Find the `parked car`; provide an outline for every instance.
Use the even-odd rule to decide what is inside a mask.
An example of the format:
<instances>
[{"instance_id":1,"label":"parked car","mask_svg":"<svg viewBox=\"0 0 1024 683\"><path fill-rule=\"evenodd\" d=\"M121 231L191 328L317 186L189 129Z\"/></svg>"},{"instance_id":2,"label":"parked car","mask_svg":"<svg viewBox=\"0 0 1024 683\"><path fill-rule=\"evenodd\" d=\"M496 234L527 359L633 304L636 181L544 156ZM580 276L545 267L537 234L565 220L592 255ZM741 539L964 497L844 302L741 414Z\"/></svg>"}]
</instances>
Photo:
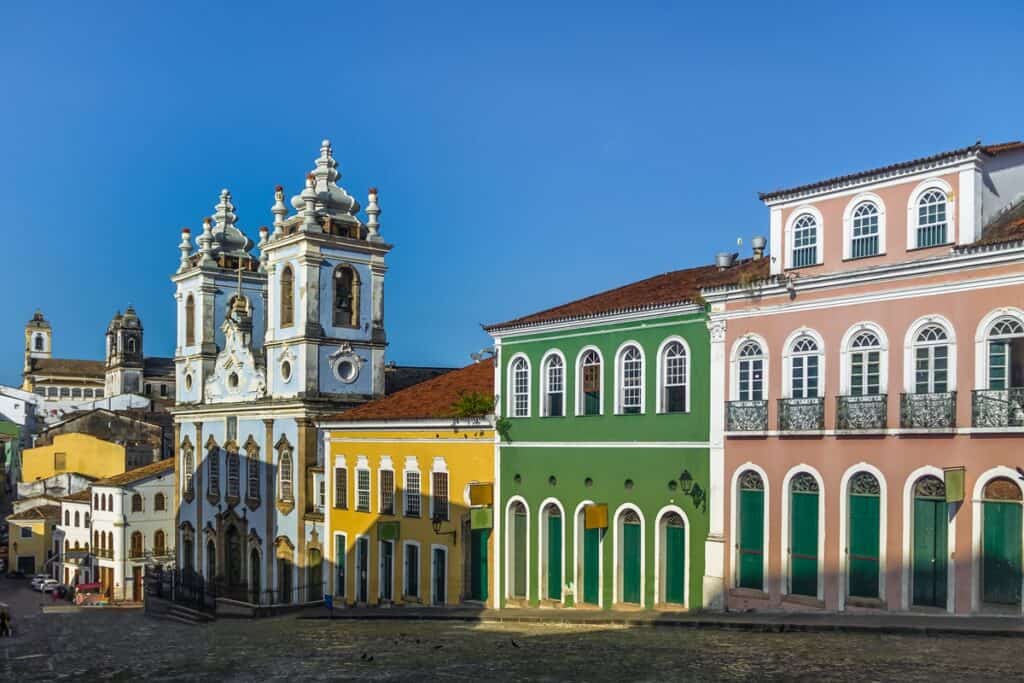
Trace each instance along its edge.
<instances>
[{"instance_id":1,"label":"parked car","mask_svg":"<svg viewBox=\"0 0 1024 683\"><path fill-rule=\"evenodd\" d=\"M35 590L39 590L42 583L47 580L51 579L50 575L44 574L38 574L33 576L31 580L31 587Z\"/></svg>"},{"instance_id":2,"label":"parked car","mask_svg":"<svg viewBox=\"0 0 1024 683\"><path fill-rule=\"evenodd\" d=\"M42 582L39 587L38 591L45 593L50 593L55 590L61 585L59 581L49 578Z\"/></svg>"}]
</instances>

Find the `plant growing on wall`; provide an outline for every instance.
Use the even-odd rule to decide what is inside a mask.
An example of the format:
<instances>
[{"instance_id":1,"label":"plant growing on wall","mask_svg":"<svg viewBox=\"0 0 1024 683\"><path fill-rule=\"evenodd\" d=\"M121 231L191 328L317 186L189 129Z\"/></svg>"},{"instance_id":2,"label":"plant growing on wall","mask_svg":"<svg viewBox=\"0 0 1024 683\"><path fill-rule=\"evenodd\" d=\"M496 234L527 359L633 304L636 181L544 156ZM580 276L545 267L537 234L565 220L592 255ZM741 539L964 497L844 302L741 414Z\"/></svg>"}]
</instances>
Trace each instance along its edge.
<instances>
[{"instance_id":1,"label":"plant growing on wall","mask_svg":"<svg viewBox=\"0 0 1024 683\"><path fill-rule=\"evenodd\" d=\"M495 403L493 397L480 392L461 392L456 400L452 405L452 415L457 418L466 418L483 417L492 414Z\"/></svg>"}]
</instances>

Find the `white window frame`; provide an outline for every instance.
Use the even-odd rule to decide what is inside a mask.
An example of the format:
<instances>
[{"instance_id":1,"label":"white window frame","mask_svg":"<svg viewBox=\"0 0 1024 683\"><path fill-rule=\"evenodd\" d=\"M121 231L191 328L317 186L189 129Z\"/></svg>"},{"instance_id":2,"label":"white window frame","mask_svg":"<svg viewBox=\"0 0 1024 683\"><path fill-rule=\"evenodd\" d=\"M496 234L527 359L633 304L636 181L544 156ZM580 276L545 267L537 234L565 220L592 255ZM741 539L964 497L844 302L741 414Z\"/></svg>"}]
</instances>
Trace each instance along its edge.
<instances>
[{"instance_id":1,"label":"white window frame","mask_svg":"<svg viewBox=\"0 0 1024 683\"><path fill-rule=\"evenodd\" d=\"M640 408L639 413L628 413L632 414L646 414L646 382L647 366L644 348L638 341L629 340L622 343L618 348L615 355L615 414L620 415L628 414L624 412L624 371L623 356L630 347L634 347L639 351L641 367L640 378Z\"/></svg>"},{"instance_id":2,"label":"white window frame","mask_svg":"<svg viewBox=\"0 0 1024 683\"><path fill-rule=\"evenodd\" d=\"M349 509L349 504L348 488L350 483L348 473L348 466L344 455L335 456L334 466L332 472L332 507L335 509ZM337 494L338 490L338 482L337 473L339 469L345 471L344 494L344 506L339 505L340 500Z\"/></svg>"},{"instance_id":3,"label":"white window frame","mask_svg":"<svg viewBox=\"0 0 1024 683\"><path fill-rule=\"evenodd\" d=\"M453 521L450 514L451 510L452 485L451 476L444 458L439 456L434 458L430 473L429 490L430 503L429 518L433 519L435 511L436 502L434 488L434 475L440 473L446 474L447 482L447 489L445 512L445 521Z\"/></svg>"},{"instance_id":4,"label":"white window frame","mask_svg":"<svg viewBox=\"0 0 1024 683\"><path fill-rule=\"evenodd\" d=\"M448 546L440 544L431 544L429 561L430 565L430 600L429 605L432 606L436 604L436 597L435 592L436 578L434 572L434 557L433 559L434 550L439 549L443 551L445 560L444 568L445 580L445 601L441 605L448 605L449 590L448 581L450 579L449 552Z\"/></svg>"},{"instance_id":5,"label":"white window frame","mask_svg":"<svg viewBox=\"0 0 1024 683\"><path fill-rule=\"evenodd\" d=\"M415 540L403 540L402 545L402 595L403 599L410 598L415 598L422 601L422 574L421 570L422 560L422 547L420 542ZM409 592L409 576L406 570L407 554L407 547L414 546L417 550L416 574L417 580L417 592L413 594Z\"/></svg>"},{"instance_id":6,"label":"white window frame","mask_svg":"<svg viewBox=\"0 0 1024 683\"><path fill-rule=\"evenodd\" d=\"M956 243L957 239L956 224L956 203L952 185L940 178L929 178L919 183L911 193L908 200L907 212L906 235L907 250L917 249L918 219L918 203L922 195L930 190L935 189L942 191L946 196L946 216L947 228L946 241L941 245L936 245L932 248Z\"/></svg>"},{"instance_id":7,"label":"white window frame","mask_svg":"<svg viewBox=\"0 0 1024 683\"><path fill-rule=\"evenodd\" d=\"M657 349L656 366L657 387L656 408L657 413L667 413L665 395L667 388L666 383L667 379L665 355L669 345L673 343L681 344L685 357L684 371L685 381L685 410L674 414L687 414L691 412L692 357L690 348L686 340L682 336L674 335L663 340Z\"/></svg>"},{"instance_id":8,"label":"white window frame","mask_svg":"<svg viewBox=\"0 0 1024 683\"><path fill-rule=\"evenodd\" d=\"M980 322L976 331L975 344L975 389L986 390L989 386L989 350L988 346L992 330L995 324L1003 318L1013 318L1024 326L1024 310L1014 307L1002 307L989 312Z\"/></svg>"},{"instance_id":9,"label":"white window frame","mask_svg":"<svg viewBox=\"0 0 1024 683\"><path fill-rule=\"evenodd\" d=\"M402 513L403 516L413 518L420 518L423 516L422 505L422 473L418 465L417 459L413 456L407 456L403 472ZM413 516L409 515L409 493L408 478L410 474L415 474L418 479L417 489L416 493L417 501L417 514Z\"/></svg>"},{"instance_id":10,"label":"white window frame","mask_svg":"<svg viewBox=\"0 0 1024 683\"><path fill-rule=\"evenodd\" d=\"M816 261L806 266L799 266L799 268L810 267L823 264L825 244L824 236L825 232L825 224L821 212L815 207L811 205L801 205L793 209L790 213L786 223L785 234L786 254L785 252L786 269L798 268L794 263L794 241L795 225L798 219L804 215L809 215L816 221Z\"/></svg>"},{"instance_id":11,"label":"white window frame","mask_svg":"<svg viewBox=\"0 0 1024 683\"><path fill-rule=\"evenodd\" d=\"M818 386L817 393L819 398L825 397L826 387L826 351L823 336L812 328L806 327L801 327L791 332L786 339L783 349L783 379L781 389L781 398L793 398L792 386L793 370L793 358L797 356L807 357L814 354L802 353L795 353L793 349L796 343L801 339L805 337L812 339L818 347L817 355L818 359Z\"/></svg>"},{"instance_id":12,"label":"white window frame","mask_svg":"<svg viewBox=\"0 0 1024 683\"><path fill-rule=\"evenodd\" d=\"M562 398L562 415L557 417L564 417L569 415L568 405L567 378L567 366L565 357L561 351L552 348L545 353L540 364L541 379L540 413L542 417L551 417L548 397L550 389L549 382L549 370L548 366L552 359L557 359L561 362L562 382L561 394Z\"/></svg>"},{"instance_id":13,"label":"white window frame","mask_svg":"<svg viewBox=\"0 0 1024 683\"><path fill-rule=\"evenodd\" d=\"M889 346L888 339L883 329L878 324L868 321L863 321L855 324L846 331L841 342L840 365L840 394L844 396L850 396L851 386L851 345L854 339L862 332L871 332L879 339L879 395L888 395L888 364Z\"/></svg>"},{"instance_id":14,"label":"white window frame","mask_svg":"<svg viewBox=\"0 0 1024 683\"><path fill-rule=\"evenodd\" d=\"M388 514L393 516L397 515L397 502L396 498L397 488L397 483L392 462L390 456L381 456L378 466L378 504L377 506L378 514ZM390 513L384 512L384 496L383 477L385 472L390 472L392 485L391 490L392 504Z\"/></svg>"},{"instance_id":15,"label":"white window frame","mask_svg":"<svg viewBox=\"0 0 1024 683\"><path fill-rule=\"evenodd\" d=\"M903 384L905 393L912 394L916 392L916 349L920 346L916 341L919 334L925 327L936 326L943 328L947 337L945 344L948 348L947 371L947 392L956 392L957 384L957 347L954 327L948 319L938 314L930 314L917 319L908 327L904 340L904 371ZM932 346L931 343L924 346Z\"/></svg>"},{"instance_id":16,"label":"white window frame","mask_svg":"<svg viewBox=\"0 0 1024 683\"><path fill-rule=\"evenodd\" d=\"M373 508L372 501L372 473L368 463L364 456L360 456L355 469L356 475L356 479L354 488L356 497L355 504L353 510L359 512L372 512ZM364 507L360 505L360 473L365 471L367 486L366 490L367 498L367 505Z\"/></svg>"},{"instance_id":17,"label":"white window frame","mask_svg":"<svg viewBox=\"0 0 1024 683\"><path fill-rule=\"evenodd\" d=\"M843 219L843 259L862 259L885 255L887 250L886 235L886 211L885 204L881 197L874 193L864 192L856 195L848 202L844 210ZM853 257L853 227L854 214L857 208L864 203L869 203L874 205L877 211L878 225L878 253L869 256Z\"/></svg>"},{"instance_id":18,"label":"white window frame","mask_svg":"<svg viewBox=\"0 0 1024 683\"><path fill-rule=\"evenodd\" d=\"M585 397L583 375L583 359L589 352L593 352L597 355L600 364L599 381L599 389L600 395L598 415L604 415L605 393L605 360L602 353L598 347L589 345L581 349L576 358L575 365L575 394L576 398L574 414L578 416L585 416Z\"/></svg>"},{"instance_id":19,"label":"white window frame","mask_svg":"<svg viewBox=\"0 0 1024 683\"><path fill-rule=\"evenodd\" d=\"M761 348L762 369L763 381L762 400L768 401L770 396L770 352L766 340L759 335L750 333L738 338L733 344L730 357L730 401L740 400L740 352L747 343L755 341Z\"/></svg>"},{"instance_id":20,"label":"white window frame","mask_svg":"<svg viewBox=\"0 0 1024 683\"><path fill-rule=\"evenodd\" d=\"M531 418L532 391L532 368L529 358L523 353L517 353L509 360L507 377L508 395L508 400L507 413L510 418ZM517 394L515 382L516 362L521 359L525 362L526 374L526 409L525 414L517 414L516 409L516 404Z\"/></svg>"}]
</instances>

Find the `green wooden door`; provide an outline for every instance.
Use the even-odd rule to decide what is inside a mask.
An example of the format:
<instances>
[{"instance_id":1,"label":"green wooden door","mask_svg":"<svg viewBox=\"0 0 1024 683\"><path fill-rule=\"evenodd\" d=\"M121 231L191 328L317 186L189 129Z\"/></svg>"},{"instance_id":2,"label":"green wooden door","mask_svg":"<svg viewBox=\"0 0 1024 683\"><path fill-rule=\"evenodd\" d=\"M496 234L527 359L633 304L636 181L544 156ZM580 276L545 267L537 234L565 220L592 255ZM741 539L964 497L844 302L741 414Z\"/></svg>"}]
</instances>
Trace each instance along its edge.
<instances>
[{"instance_id":1,"label":"green wooden door","mask_svg":"<svg viewBox=\"0 0 1024 683\"><path fill-rule=\"evenodd\" d=\"M490 529L476 529L471 532L471 599L485 602L488 598L488 549Z\"/></svg>"},{"instance_id":2,"label":"green wooden door","mask_svg":"<svg viewBox=\"0 0 1024 683\"><path fill-rule=\"evenodd\" d=\"M526 558L527 544L527 525L525 511L513 513L513 596L517 598L525 598L527 594L527 562Z\"/></svg>"},{"instance_id":3,"label":"green wooden door","mask_svg":"<svg viewBox=\"0 0 1024 683\"><path fill-rule=\"evenodd\" d=\"M665 603L684 605L685 569L685 527L680 525L669 525L665 529Z\"/></svg>"},{"instance_id":4,"label":"green wooden door","mask_svg":"<svg viewBox=\"0 0 1024 683\"><path fill-rule=\"evenodd\" d=\"M791 568L791 594L817 597L818 549L818 493L793 491L791 495Z\"/></svg>"},{"instance_id":5,"label":"green wooden door","mask_svg":"<svg viewBox=\"0 0 1024 683\"><path fill-rule=\"evenodd\" d=\"M947 505L944 499L916 497L913 504L913 547L912 570L913 574L912 597L913 605L945 607L947 602Z\"/></svg>"},{"instance_id":6,"label":"green wooden door","mask_svg":"<svg viewBox=\"0 0 1024 683\"><path fill-rule=\"evenodd\" d=\"M446 552L438 547L433 550L433 565L434 589L433 604L438 605L444 605L446 602Z\"/></svg>"},{"instance_id":7,"label":"green wooden door","mask_svg":"<svg viewBox=\"0 0 1024 683\"><path fill-rule=\"evenodd\" d=\"M391 541L382 541L380 544L381 558L380 563L381 575L380 596L381 600L389 601L393 600L393 587L392 583L393 573L393 552L394 546Z\"/></svg>"},{"instance_id":8,"label":"green wooden door","mask_svg":"<svg viewBox=\"0 0 1024 683\"><path fill-rule=\"evenodd\" d=\"M547 599L561 601L562 585L562 534L561 519L559 515L549 513L547 519Z\"/></svg>"},{"instance_id":9,"label":"green wooden door","mask_svg":"<svg viewBox=\"0 0 1024 683\"><path fill-rule=\"evenodd\" d=\"M600 529L584 529L583 575L583 602L595 605L599 603L599 567L600 555L599 551Z\"/></svg>"},{"instance_id":10,"label":"green wooden door","mask_svg":"<svg viewBox=\"0 0 1024 683\"><path fill-rule=\"evenodd\" d=\"M1021 600L1021 561L1022 555L1021 538L1022 513L1021 504L1014 502L998 502L986 501L983 505L983 598L986 603L1019 604Z\"/></svg>"},{"instance_id":11,"label":"green wooden door","mask_svg":"<svg viewBox=\"0 0 1024 683\"><path fill-rule=\"evenodd\" d=\"M856 597L879 598L879 544L880 526L879 508L880 498L876 495L851 495L849 499L849 594Z\"/></svg>"},{"instance_id":12,"label":"green wooden door","mask_svg":"<svg viewBox=\"0 0 1024 683\"><path fill-rule=\"evenodd\" d=\"M739 501L740 520L739 547L739 587L763 590L764 528L764 490L741 490Z\"/></svg>"},{"instance_id":13,"label":"green wooden door","mask_svg":"<svg viewBox=\"0 0 1024 683\"><path fill-rule=\"evenodd\" d=\"M640 523L625 522L623 526L623 545L622 549L623 579L622 600L626 603L640 603L641 530Z\"/></svg>"}]
</instances>

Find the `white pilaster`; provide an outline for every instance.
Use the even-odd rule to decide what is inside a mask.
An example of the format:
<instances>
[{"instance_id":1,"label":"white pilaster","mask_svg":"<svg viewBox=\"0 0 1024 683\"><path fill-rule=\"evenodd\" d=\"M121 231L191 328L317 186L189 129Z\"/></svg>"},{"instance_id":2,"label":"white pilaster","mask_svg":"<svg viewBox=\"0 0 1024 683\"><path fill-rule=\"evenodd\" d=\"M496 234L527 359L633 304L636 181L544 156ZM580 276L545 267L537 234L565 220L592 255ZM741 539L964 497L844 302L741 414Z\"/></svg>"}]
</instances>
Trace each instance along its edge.
<instances>
[{"instance_id":1,"label":"white pilaster","mask_svg":"<svg viewBox=\"0 0 1024 683\"><path fill-rule=\"evenodd\" d=\"M773 207L770 212L770 274L775 275L780 274L783 269L783 245L784 241L783 236L782 213L781 208Z\"/></svg>"},{"instance_id":2,"label":"white pilaster","mask_svg":"<svg viewBox=\"0 0 1024 683\"><path fill-rule=\"evenodd\" d=\"M959 172L958 176L957 203L958 214L957 219L958 234L957 243L962 245L972 243L981 237L981 188L980 170L977 166Z\"/></svg>"},{"instance_id":3,"label":"white pilaster","mask_svg":"<svg viewBox=\"0 0 1024 683\"><path fill-rule=\"evenodd\" d=\"M724 583L724 552L725 548L724 519L724 444L726 353L725 349L726 333L726 321L713 320L707 323L710 333L710 372L711 380L709 398L710 431L709 436L709 528L705 546L705 574L703 578L703 608L720 610L725 608ZM773 217L772 236L776 234Z\"/></svg>"}]
</instances>

